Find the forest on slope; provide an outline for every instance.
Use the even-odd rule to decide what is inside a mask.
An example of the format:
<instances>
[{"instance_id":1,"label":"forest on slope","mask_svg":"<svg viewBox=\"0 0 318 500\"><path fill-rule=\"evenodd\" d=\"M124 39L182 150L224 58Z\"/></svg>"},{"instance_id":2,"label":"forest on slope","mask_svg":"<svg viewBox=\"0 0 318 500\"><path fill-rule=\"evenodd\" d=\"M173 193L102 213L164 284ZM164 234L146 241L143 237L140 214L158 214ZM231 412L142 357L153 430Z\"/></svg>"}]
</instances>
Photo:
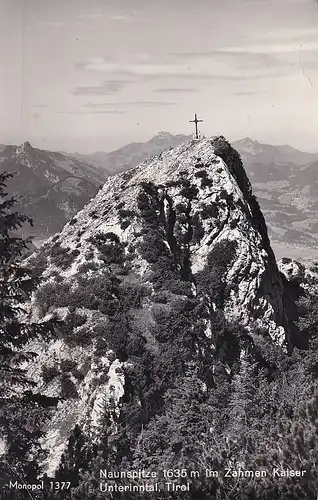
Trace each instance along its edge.
<instances>
[{"instance_id":1,"label":"forest on slope","mask_svg":"<svg viewBox=\"0 0 318 500\"><path fill-rule=\"evenodd\" d=\"M317 433L318 414L317 373L318 282L312 274L287 277L281 273L287 341L279 346L264 328L250 330L225 314L225 305L231 293L231 285L224 280L235 263L238 242L225 238L213 245L199 271L191 268L190 242L199 248L204 237L204 221L221 218L221 206L210 203L198 219L192 211L199 190L181 176L177 187L187 201L169 212L187 230L167 234L167 223L159 194L161 188L153 182L141 182L138 191L136 214L121 207L121 224L126 229L137 214L142 240L138 247L129 249L113 231L93 234L90 243L99 256L98 264L89 256L75 289L62 276L82 250L66 250L56 241L24 263L20 260L25 241L10 234L27 219L14 211L14 200L5 196L6 174L1 174L0 239L1 304L0 309L0 382L1 386L0 423L2 450L0 457L1 499L56 499L97 500L107 498L144 499L273 500L316 499L318 490L317 463L318 458ZM114 356L120 361L126 388L119 408L112 392L101 403L97 436L90 429L75 424L54 474L46 475L43 468L46 452L41 445L41 440L57 406L63 401L72 406L80 396L75 380L81 382L87 375L70 359L41 367L43 385L59 383L60 393L53 396L40 391L23 369L37 353L27 351L29 343L37 339L63 342L75 351L79 346L89 350L94 345L101 358ZM270 254L270 245L257 202L253 197L239 155L222 140L215 145L215 153L224 161L255 213L246 215L259 235L263 250ZM121 479L120 484L126 491L104 492L100 469L116 472L144 469L155 476L147 485L158 483L160 491L129 491L146 480ZM146 280L128 280L133 266L131 257L137 250L150 267ZM150 299L153 307L148 339L141 335L136 316ZM210 189L206 165L198 164L196 177L201 187ZM26 484L37 484L43 479L45 488L34 491L10 488L10 481ZM84 308L103 316L93 329L85 325ZM27 302L32 294L42 314L31 322ZM248 476L239 478L231 472L238 471L267 471L263 477ZM53 261L60 269L50 280L44 279L48 263ZM175 493L166 486L167 482L183 485L188 490ZM306 471L304 475L288 476L287 470ZM68 307L63 318L50 312ZM70 488L52 489L54 484L71 483ZM219 471L218 476L206 477L206 469ZM206 334L207 320L212 324L210 338ZM105 368L102 384L110 377ZM163 471L171 471L169 479L164 478ZM233 203L222 193L227 205Z\"/></svg>"}]
</instances>

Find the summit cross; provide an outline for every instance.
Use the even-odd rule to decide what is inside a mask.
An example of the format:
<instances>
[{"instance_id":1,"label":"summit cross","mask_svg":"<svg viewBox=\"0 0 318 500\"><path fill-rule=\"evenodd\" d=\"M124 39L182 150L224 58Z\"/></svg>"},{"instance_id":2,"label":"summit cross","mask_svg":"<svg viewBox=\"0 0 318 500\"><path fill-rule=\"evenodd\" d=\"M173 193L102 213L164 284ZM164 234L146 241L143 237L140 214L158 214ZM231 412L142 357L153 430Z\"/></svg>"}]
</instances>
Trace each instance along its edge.
<instances>
[{"instance_id":1,"label":"summit cross","mask_svg":"<svg viewBox=\"0 0 318 500\"><path fill-rule=\"evenodd\" d=\"M194 120L191 120L188 122L195 123L195 138L198 139L199 139L198 127L198 123L203 121L202 119L198 119L197 116L197 114L195 114Z\"/></svg>"}]
</instances>

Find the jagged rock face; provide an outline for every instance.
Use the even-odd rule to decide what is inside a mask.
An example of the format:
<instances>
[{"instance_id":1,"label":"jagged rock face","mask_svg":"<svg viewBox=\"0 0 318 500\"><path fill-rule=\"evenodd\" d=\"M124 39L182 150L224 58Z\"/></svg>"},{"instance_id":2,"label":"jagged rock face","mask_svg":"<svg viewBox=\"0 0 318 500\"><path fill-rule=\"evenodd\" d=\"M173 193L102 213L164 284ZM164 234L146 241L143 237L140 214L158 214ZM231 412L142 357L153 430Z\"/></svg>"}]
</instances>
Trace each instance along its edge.
<instances>
[{"instance_id":1,"label":"jagged rock face","mask_svg":"<svg viewBox=\"0 0 318 500\"><path fill-rule=\"evenodd\" d=\"M296 280L300 282L304 280L306 272L306 270L305 266L301 263L296 261L296 260L288 258L282 258L278 263L278 267L280 271L285 277L288 280Z\"/></svg>"},{"instance_id":2,"label":"jagged rock face","mask_svg":"<svg viewBox=\"0 0 318 500\"><path fill-rule=\"evenodd\" d=\"M317 292L317 280L318 268L316 264L310 265L310 262L301 262L294 259L284 257L277 262L278 268L283 278L288 282L296 285L306 292L310 294Z\"/></svg>"},{"instance_id":3,"label":"jagged rock face","mask_svg":"<svg viewBox=\"0 0 318 500\"><path fill-rule=\"evenodd\" d=\"M113 403L118 410L126 390L126 379L134 368L134 357L140 342L145 350L154 355L165 349L165 339L158 340L167 314L180 309L187 321L188 349L190 354L206 356L212 366L220 348L215 332L216 319L221 313L225 322L239 322L252 337L256 328L264 330L280 345L286 343L282 283L269 242L265 224L247 178L238 157L223 139L191 141L148 160L127 172L110 178L94 199L66 225L60 234L49 240L29 262L43 274L45 283L33 299L32 315L46 317L54 313L66 322L61 338L32 346L39 355L29 369L43 393L52 396L64 395L73 399L70 407L67 399L60 403L43 442L50 453L47 462L50 472L56 467L69 433L76 423L81 423L98 440L96 432L103 406ZM222 360L231 368L231 359L241 354L237 352ZM43 366L47 372L43 378Z\"/></svg>"}]
</instances>

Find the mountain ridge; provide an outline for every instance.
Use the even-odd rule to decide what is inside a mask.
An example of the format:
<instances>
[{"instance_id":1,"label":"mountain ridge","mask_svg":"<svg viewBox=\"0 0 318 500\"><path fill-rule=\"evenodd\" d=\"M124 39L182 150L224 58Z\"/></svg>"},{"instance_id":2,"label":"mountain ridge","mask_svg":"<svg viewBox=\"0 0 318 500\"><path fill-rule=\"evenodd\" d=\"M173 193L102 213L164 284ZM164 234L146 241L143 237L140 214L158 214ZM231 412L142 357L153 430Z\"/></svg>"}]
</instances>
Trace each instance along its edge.
<instances>
[{"instance_id":1,"label":"mountain ridge","mask_svg":"<svg viewBox=\"0 0 318 500\"><path fill-rule=\"evenodd\" d=\"M149 141L129 144L109 153L100 152L95 155L76 155L48 152L34 148L34 167L27 170L23 167L24 176L14 194L23 194L20 206L22 210L25 205L28 214L35 219L35 234L42 240L50 236L61 228L66 221L70 218L93 196L109 175L128 170L146 159L165 150L188 141L192 137L180 134L176 136L167 132L161 131ZM233 143L241 156L247 172L251 180L268 224L271 238L279 244L287 243L291 245L298 245L314 249L318 243L318 220L316 213L317 154L305 153L289 146L274 146L255 141L247 137ZM85 185L79 188L75 187L82 181L76 180L77 175L73 173L73 178L65 182L63 193L57 194L54 189L49 191L49 201L45 187L52 184L62 169L53 169L47 177L38 178L39 165L43 165L43 154L49 164L57 161L61 168L67 163L78 162L78 167L86 172ZM17 146L10 146L10 154L16 155ZM38 193L31 190L34 183L40 188ZM76 194L80 191L85 192L81 200ZM63 173L63 178L70 176L69 169ZM24 149L30 151L30 143L25 143ZM24 194L28 184L31 189L29 194Z\"/></svg>"},{"instance_id":2,"label":"mountain ridge","mask_svg":"<svg viewBox=\"0 0 318 500\"><path fill-rule=\"evenodd\" d=\"M50 152L32 147L28 141L19 146L6 146L0 153L0 171L15 174L8 184L9 193L18 198L18 208L32 218L34 222L34 227L32 231L37 237L44 238L53 234L91 198L96 194L99 188L108 177L102 169L90 164L63 154ZM27 235L31 231L25 227L22 231Z\"/></svg>"},{"instance_id":3,"label":"mountain ridge","mask_svg":"<svg viewBox=\"0 0 318 500\"><path fill-rule=\"evenodd\" d=\"M110 178L94 198L59 233L50 239L27 261L44 280L33 301L33 318L44 320L55 315L69 325L60 338L52 340L48 345L38 342L30 347L39 355L29 369L29 375L36 380L40 391L49 397L66 396L59 404L42 442L49 455L44 464L46 472L52 474L57 467L69 434L76 423L98 440L101 410L108 393L117 409L123 408L132 375L137 368L140 351L155 358L157 376L168 377L159 371L167 369L160 362L178 346L177 355L190 356L205 369L206 383L210 384L217 361L221 360L230 373L241 351L234 352L222 334L222 324L241 324L251 342L259 343L260 331L267 332L273 343L286 348L290 342L283 301L283 285L268 238L265 224L238 155L223 137L188 142L160 154L125 172ZM165 329L166 315L175 313L188 325L180 337ZM69 374L67 379L56 367L65 365L70 355L81 377ZM153 415L151 403L146 414ZM173 336L168 344L165 335ZM205 354L200 362L202 349Z\"/></svg>"}]
</instances>

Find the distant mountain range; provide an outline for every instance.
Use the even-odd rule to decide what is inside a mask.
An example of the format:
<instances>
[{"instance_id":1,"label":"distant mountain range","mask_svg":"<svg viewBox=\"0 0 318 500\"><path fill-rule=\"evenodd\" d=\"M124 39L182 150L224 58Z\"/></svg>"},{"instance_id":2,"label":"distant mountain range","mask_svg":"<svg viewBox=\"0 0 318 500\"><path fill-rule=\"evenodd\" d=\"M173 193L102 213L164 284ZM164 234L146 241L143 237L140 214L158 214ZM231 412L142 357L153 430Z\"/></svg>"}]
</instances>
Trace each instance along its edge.
<instances>
[{"instance_id":1,"label":"distant mountain range","mask_svg":"<svg viewBox=\"0 0 318 500\"><path fill-rule=\"evenodd\" d=\"M273 146L259 143L247 138L233 143L233 147L241 154L242 160L265 217L272 240L288 244L296 244L302 246L318 247L318 154L302 152L288 146Z\"/></svg>"},{"instance_id":2,"label":"distant mountain range","mask_svg":"<svg viewBox=\"0 0 318 500\"><path fill-rule=\"evenodd\" d=\"M295 244L302 246L318 247L318 216L316 211L318 207L318 154L300 151L288 145L276 146L260 143L249 138L233 142L233 147L240 153L244 165L260 203L268 225L271 238L277 242ZM165 132L161 132L148 142L142 143L132 143L110 153L96 153L96 155L81 157L87 161L92 161L97 165L101 165L110 173L117 173L133 167L147 158L160 152L192 139L192 136L180 135L175 136Z\"/></svg>"},{"instance_id":3,"label":"distant mountain range","mask_svg":"<svg viewBox=\"0 0 318 500\"><path fill-rule=\"evenodd\" d=\"M109 176L125 171L152 156L192 139L192 136L174 135L167 132L161 132L146 142L132 143L111 152L99 152L89 155L61 152L55 153L34 148L27 142L20 146L0 146L0 171L6 170L19 173L9 185L10 193L20 195L20 208L34 219L33 234L40 239L44 239L56 232L96 194L99 188ZM260 143L249 138L233 142L233 147L241 154L242 160L260 204L268 225L271 238L278 242L318 247L318 154L302 152L287 145L275 146Z\"/></svg>"},{"instance_id":4,"label":"distant mountain range","mask_svg":"<svg viewBox=\"0 0 318 500\"><path fill-rule=\"evenodd\" d=\"M18 209L30 216L33 220L35 226L31 229L26 225L21 229L24 234L32 233L38 241L46 239L61 229L68 220L73 216L92 198L97 194L98 190L110 175L125 171L151 156L187 141L189 137L181 135L174 136L168 133L161 132L146 143L133 143L109 153L100 152L90 155L72 154L64 152L52 152L34 148L28 141L19 146L0 146L0 171L17 172L8 186L9 193L19 197Z\"/></svg>"},{"instance_id":5,"label":"distant mountain range","mask_svg":"<svg viewBox=\"0 0 318 500\"><path fill-rule=\"evenodd\" d=\"M47 238L57 231L95 195L108 176L103 169L70 156L41 150L32 147L28 141L20 146L5 146L0 153L0 172L5 171L16 174L8 184L8 192L18 197L18 209L31 217L34 222L34 227L30 229L26 224L22 229L22 233L31 233L37 238Z\"/></svg>"},{"instance_id":6,"label":"distant mountain range","mask_svg":"<svg viewBox=\"0 0 318 500\"><path fill-rule=\"evenodd\" d=\"M137 142L131 143L109 153L103 152L99 152L89 155L84 155L75 153L75 157L83 161L89 162L99 167L103 167L109 175L120 173L138 164L152 156L160 153L169 148L177 146L193 138L191 136L187 136L182 134L176 135L161 131L155 136L147 142Z\"/></svg>"}]
</instances>

